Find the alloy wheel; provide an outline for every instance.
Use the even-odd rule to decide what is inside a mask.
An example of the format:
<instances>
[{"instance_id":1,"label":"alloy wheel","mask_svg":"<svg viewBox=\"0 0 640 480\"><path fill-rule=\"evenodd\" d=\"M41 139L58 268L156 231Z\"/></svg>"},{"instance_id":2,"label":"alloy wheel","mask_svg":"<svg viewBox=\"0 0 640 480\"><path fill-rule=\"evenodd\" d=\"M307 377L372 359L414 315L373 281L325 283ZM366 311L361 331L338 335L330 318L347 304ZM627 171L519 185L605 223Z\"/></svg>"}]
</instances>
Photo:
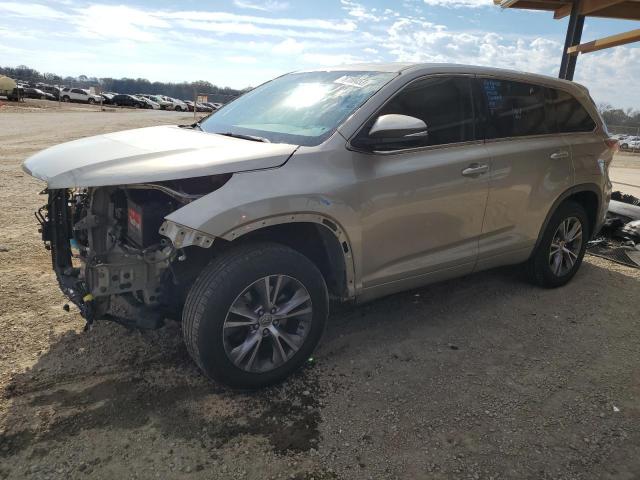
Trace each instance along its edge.
<instances>
[{"instance_id":1,"label":"alloy wheel","mask_svg":"<svg viewBox=\"0 0 640 480\"><path fill-rule=\"evenodd\" d=\"M235 300L229 309L223 327L223 342L226 355L235 366L247 372L262 373L276 369L291 359L303 345L311 327L313 314L311 297L304 285L294 278L284 275L271 275L259 279L247 287Z\"/></svg>"},{"instance_id":2,"label":"alloy wheel","mask_svg":"<svg viewBox=\"0 0 640 480\"><path fill-rule=\"evenodd\" d=\"M575 217L570 217L563 220L558 227L553 237L550 248L549 255L549 266L554 275L558 277L566 275L574 266L580 253L582 245L582 225L579 219Z\"/></svg>"}]
</instances>

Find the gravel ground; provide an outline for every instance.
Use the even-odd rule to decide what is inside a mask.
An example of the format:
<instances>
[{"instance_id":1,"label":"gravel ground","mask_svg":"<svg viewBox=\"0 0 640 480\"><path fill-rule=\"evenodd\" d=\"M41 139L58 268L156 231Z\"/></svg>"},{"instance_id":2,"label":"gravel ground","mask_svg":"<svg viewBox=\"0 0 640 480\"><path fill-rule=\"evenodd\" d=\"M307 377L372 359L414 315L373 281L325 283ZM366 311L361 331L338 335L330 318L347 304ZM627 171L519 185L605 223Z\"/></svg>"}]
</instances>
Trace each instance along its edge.
<instances>
[{"instance_id":1,"label":"gravel ground","mask_svg":"<svg viewBox=\"0 0 640 480\"><path fill-rule=\"evenodd\" d=\"M572 283L561 290L543 290L526 284L518 268L500 269L389 297L360 307L344 307L332 315L323 343L307 368L282 385L253 394L236 394L206 381L191 362L182 343L179 324L171 323L161 330L143 333L100 321L90 333L82 333L83 322L76 311L67 312L50 269L50 260L38 237L32 211L44 202L40 184L18 168L27 156L50 145L88 135L147 125L188 122L190 116L167 112L129 111L101 112L78 105L58 110L32 101L21 107L0 107L0 429L0 479L148 479L267 479L271 478L316 479L640 479L640 272L590 256Z\"/></svg>"}]
</instances>

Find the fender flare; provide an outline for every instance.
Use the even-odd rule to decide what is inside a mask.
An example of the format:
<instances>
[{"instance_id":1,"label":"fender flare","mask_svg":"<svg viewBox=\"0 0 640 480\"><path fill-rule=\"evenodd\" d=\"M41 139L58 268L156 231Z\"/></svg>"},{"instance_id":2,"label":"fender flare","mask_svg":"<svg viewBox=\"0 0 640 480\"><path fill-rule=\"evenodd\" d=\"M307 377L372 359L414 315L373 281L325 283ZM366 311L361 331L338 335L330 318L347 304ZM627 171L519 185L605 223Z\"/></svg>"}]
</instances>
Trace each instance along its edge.
<instances>
[{"instance_id":1,"label":"fender flare","mask_svg":"<svg viewBox=\"0 0 640 480\"><path fill-rule=\"evenodd\" d=\"M330 231L336 238L341 247L345 266L347 291L349 298L355 298L356 294L355 271L355 267L353 251L350 241L343 227L334 219L322 214L301 212L299 213L281 214L252 221L248 223L234 228L218 236L228 241L233 241L249 233L271 226L292 223L312 223L320 225Z\"/></svg>"},{"instance_id":2,"label":"fender flare","mask_svg":"<svg viewBox=\"0 0 640 480\"><path fill-rule=\"evenodd\" d=\"M534 253L538 247L544 233L551 218L561 204L567 199L576 193L585 192L590 192L596 194L598 201L598 213L602 205L602 192L596 183L584 183L583 184L575 185L566 190L558 196L550 208L540 229L533 251ZM596 232L589 232L592 235Z\"/></svg>"}]
</instances>

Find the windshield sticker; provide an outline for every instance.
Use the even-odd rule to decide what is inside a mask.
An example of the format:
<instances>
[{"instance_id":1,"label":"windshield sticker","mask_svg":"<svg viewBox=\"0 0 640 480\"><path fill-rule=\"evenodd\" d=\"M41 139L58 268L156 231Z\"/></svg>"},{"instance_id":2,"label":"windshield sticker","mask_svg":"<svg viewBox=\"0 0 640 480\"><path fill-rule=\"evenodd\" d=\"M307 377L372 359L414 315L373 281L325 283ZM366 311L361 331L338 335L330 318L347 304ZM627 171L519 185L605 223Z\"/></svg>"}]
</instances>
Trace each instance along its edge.
<instances>
[{"instance_id":1,"label":"windshield sticker","mask_svg":"<svg viewBox=\"0 0 640 480\"><path fill-rule=\"evenodd\" d=\"M359 77L345 75L335 80L334 79L334 83L358 88L362 88L368 85L371 81L370 77L363 76Z\"/></svg>"}]
</instances>

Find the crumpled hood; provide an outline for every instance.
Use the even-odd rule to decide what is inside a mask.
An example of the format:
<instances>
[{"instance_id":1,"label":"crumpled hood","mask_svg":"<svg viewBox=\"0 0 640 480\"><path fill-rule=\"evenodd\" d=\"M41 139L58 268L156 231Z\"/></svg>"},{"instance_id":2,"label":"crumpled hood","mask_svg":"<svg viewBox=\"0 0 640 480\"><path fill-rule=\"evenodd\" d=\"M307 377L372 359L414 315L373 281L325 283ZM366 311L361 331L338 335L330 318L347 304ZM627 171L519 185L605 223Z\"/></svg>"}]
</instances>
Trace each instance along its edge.
<instances>
[{"instance_id":1,"label":"crumpled hood","mask_svg":"<svg viewBox=\"0 0 640 480\"><path fill-rule=\"evenodd\" d=\"M130 130L90 137L61 144L42 151L28 158L23 164L23 169L31 175L47 182L49 188L93 187L153 182L277 167L285 163L296 149L296 145L264 143L206 133L198 130L173 126L160 126Z\"/></svg>"}]
</instances>

